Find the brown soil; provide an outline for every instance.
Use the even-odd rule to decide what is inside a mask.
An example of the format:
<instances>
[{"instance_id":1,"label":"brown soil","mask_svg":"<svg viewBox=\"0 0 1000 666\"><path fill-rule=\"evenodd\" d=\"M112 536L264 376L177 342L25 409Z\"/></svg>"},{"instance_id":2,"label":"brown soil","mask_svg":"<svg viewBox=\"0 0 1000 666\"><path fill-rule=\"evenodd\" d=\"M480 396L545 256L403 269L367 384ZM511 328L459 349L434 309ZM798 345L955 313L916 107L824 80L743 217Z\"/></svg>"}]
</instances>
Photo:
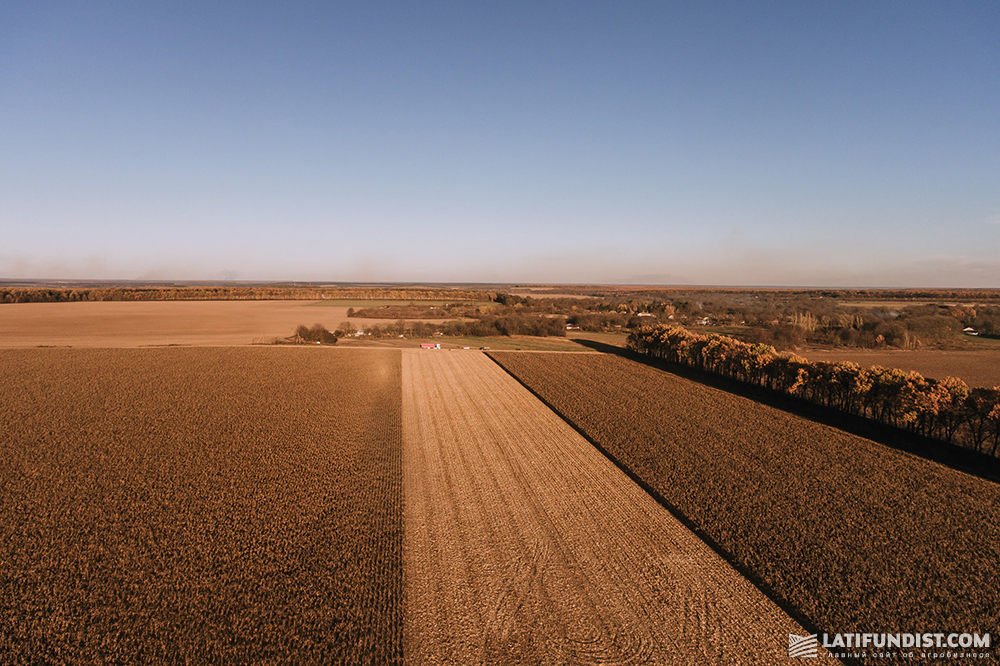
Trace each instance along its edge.
<instances>
[{"instance_id":1,"label":"brown soil","mask_svg":"<svg viewBox=\"0 0 1000 666\"><path fill-rule=\"evenodd\" d=\"M788 633L806 633L563 421L483 354L408 350L403 353L404 490L404 554L407 609L403 628L406 661L416 664L787 664Z\"/></svg>"},{"instance_id":2,"label":"brown soil","mask_svg":"<svg viewBox=\"0 0 1000 666\"><path fill-rule=\"evenodd\" d=\"M50 346L95 347L134 347L176 345L187 346L226 346L264 343L292 335L297 325L321 323L331 330L347 319L347 306L313 307L311 301L186 301L37 303L0 304L0 348ZM359 327L374 324L384 325L386 320L351 318L351 322Z\"/></svg>"},{"instance_id":3,"label":"brown soil","mask_svg":"<svg viewBox=\"0 0 1000 666\"><path fill-rule=\"evenodd\" d=\"M848 434L611 354L535 354L496 352L494 358L635 473L710 537L824 632L917 632L919 627L940 627L933 631L989 633L1000 621L997 597L1000 527L996 520L1000 486ZM898 663L894 660L871 659L870 663ZM933 663L919 658L899 663Z\"/></svg>"},{"instance_id":4,"label":"brown soil","mask_svg":"<svg viewBox=\"0 0 1000 666\"><path fill-rule=\"evenodd\" d=\"M233 349L55 349L0 350L0 660L5 664L123 663L178 664L310 663L400 663L402 642L400 353L391 351L268 347Z\"/></svg>"},{"instance_id":5,"label":"brown soil","mask_svg":"<svg viewBox=\"0 0 1000 666\"><path fill-rule=\"evenodd\" d=\"M995 350L971 350L967 351L949 350L886 351L847 349L821 350L806 350L799 353L813 361L852 361L864 366L878 365L916 371L926 377L940 379L949 376L961 378L969 385L975 387L990 387L1000 385L1000 340Z\"/></svg>"}]
</instances>

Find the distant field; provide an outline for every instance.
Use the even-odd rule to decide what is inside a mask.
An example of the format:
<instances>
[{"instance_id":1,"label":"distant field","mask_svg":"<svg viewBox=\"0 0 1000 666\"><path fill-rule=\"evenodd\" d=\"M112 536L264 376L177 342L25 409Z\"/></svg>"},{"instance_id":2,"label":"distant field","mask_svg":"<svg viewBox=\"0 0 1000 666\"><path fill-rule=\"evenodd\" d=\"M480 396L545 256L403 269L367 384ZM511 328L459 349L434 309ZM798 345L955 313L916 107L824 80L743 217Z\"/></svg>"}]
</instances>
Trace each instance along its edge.
<instances>
[{"instance_id":1,"label":"distant field","mask_svg":"<svg viewBox=\"0 0 1000 666\"><path fill-rule=\"evenodd\" d=\"M567 336L572 340L582 347L586 348L586 342L595 342L617 347L625 347L628 334L624 332L618 332L614 333L608 332L592 332L575 330L577 331L567 331Z\"/></svg>"},{"instance_id":2,"label":"distant field","mask_svg":"<svg viewBox=\"0 0 1000 666\"><path fill-rule=\"evenodd\" d=\"M4 664L67 663L400 663L402 647L402 529L400 364L398 351L270 347L231 349L49 349L0 351L0 594L0 652Z\"/></svg>"},{"instance_id":3,"label":"distant field","mask_svg":"<svg viewBox=\"0 0 1000 666\"><path fill-rule=\"evenodd\" d=\"M135 347L165 345L206 346L247 345L290 336L297 325L321 323L331 330L347 319L347 306L311 307L317 303L306 301L158 301L120 302L101 302L0 304L0 347L72 346L77 347ZM350 322L360 327L372 324L386 324L385 320L351 318Z\"/></svg>"},{"instance_id":4,"label":"distant field","mask_svg":"<svg viewBox=\"0 0 1000 666\"><path fill-rule=\"evenodd\" d=\"M490 355L618 459L821 630L830 632L909 631L908 627L955 627L947 631L992 631L1000 622L996 583L1000 558L999 486L866 440L615 355L496 352ZM894 663L886 659L864 663ZM932 663L917 659L905 663Z\"/></svg>"},{"instance_id":5,"label":"distant field","mask_svg":"<svg viewBox=\"0 0 1000 666\"><path fill-rule=\"evenodd\" d=\"M996 341L996 349L967 350L905 350L892 351L855 349L807 350L798 353L813 361L852 361L864 366L878 365L916 371L927 377L939 379L949 376L959 377L971 386L990 387L1000 385L1000 341Z\"/></svg>"}]
</instances>

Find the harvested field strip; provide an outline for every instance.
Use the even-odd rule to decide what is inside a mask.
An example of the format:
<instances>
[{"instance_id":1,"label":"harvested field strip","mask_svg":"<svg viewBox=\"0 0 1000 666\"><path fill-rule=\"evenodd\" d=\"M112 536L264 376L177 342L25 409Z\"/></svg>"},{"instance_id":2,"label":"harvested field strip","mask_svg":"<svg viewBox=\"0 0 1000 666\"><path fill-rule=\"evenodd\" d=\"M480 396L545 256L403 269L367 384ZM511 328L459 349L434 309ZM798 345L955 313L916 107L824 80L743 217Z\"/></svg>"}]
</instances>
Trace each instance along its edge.
<instances>
[{"instance_id":1,"label":"harvested field strip","mask_svg":"<svg viewBox=\"0 0 1000 666\"><path fill-rule=\"evenodd\" d=\"M0 650L4 663L400 663L402 658L402 524L399 353L394 351L293 348L226 349L10 350L0 352L0 592Z\"/></svg>"},{"instance_id":2,"label":"harvested field strip","mask_svg":"<svg viewBox=\"0 0 1000 666\"><path fill-rule=\"evenodd\" d=\"M404 489L406 494L404 552L407 605L403 639L409 664L568 664L787 664L787 634L805 632L572 429L487 357L477 353L404 351L403 356Z\"/></svg>"},{"instance_id":3,"label":"harvested field strip","mask_svg":"<svg viewBox=\"0 0 1000 666\"><path fill-rule=\"evenodd\" d=\"M1000 525L996 521L1000 486L836 430L618 356L601 354L526 354L499 351L490 356L670 502L709 537L824 632L903 632L938 626L934 631L994 632L1000 620L997 592L1000 573Z\"/></svg>"}]
</instances>

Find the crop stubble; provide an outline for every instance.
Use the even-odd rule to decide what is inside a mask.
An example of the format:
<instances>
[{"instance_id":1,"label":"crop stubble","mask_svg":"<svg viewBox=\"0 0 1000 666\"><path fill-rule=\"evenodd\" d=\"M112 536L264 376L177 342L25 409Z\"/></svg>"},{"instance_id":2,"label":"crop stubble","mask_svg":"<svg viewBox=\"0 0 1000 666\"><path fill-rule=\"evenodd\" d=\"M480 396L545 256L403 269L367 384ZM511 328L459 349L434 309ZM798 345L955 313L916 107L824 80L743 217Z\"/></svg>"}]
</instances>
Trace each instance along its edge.
<instances>
[{"instance_id":1,"label":"crop stubble","mask_svg":"<svg viewBox=\"0 0 1000 666\"><path fill-rule=\"evenodd\" d=\"M526 663L774 664L787 661L787 634L805 632L537 399L482 354L471 352L413 352L403 352L404 489L406 493L404 551L407 609L403 631L407 662L425 664Z\"/></svg>"},{"instance_id":2,"label":"crop stubble","mask_svg":"<svg viewBox=\"0 0 1000 666\"><path fill-rule=\"evenodd\" d=\"M234 349L58 350L8 350L0 352L0 593L0 652L7 663L399 663L402 645L401 482L399 356L397 351L268 348Z\"/></svg>"},{"instance_id":3,"label":"crop stubble","mask_svg":"<svg viewBox=\"0 0 1000 666\"><path fill-rule=\"evenodd\" d=\"M822 630L833 632L994 631L1000 621L1000 526L996 521L1000 492L997 485L754 402L614 355L498 352L490 355L576 426L601 445Z\"/></svg>"}]
</instances>

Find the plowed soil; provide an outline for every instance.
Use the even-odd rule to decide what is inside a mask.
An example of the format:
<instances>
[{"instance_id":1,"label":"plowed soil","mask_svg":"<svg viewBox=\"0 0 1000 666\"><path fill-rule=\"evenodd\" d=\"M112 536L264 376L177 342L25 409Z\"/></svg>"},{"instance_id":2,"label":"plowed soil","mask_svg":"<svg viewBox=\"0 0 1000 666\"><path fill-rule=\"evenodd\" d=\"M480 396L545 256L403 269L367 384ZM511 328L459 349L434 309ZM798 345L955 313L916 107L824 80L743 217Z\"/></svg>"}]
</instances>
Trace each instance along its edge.
<instances>
[{"instance_id":1,"label":"plowed soil","mask_svg":"<svg viewBox=\"0 0 1000 666\"><path fill-rule=\"evenodd\" d=\"M407 662L417 664L793 664L787 657L788 635L806 633L583 438L483 354L474 352L404 351L403 358L404 484L406 498L404 551L407 610L403 629Z\"/></svg>"},{"instance_id":2,"label":"plowed soil","mask_svg":"<svg viewBox=\"0 0 1000 666\"><path fill-rule=\"evenodd\" d=\"M1000 620L998 597L1000 574L1000 486L743 398L611 354L558 354L499 352L490 354L521 381L624 464L816 626L825 632L992 632ZM866 663L940 663L919 657L913 660L861 659Z\"/></svg>"},{"instance_id":3,"label":"plowed soil","mask_svg":"<svg viewBox=\"0 0 1000 666\"><path fill-rule=\"evenodd\" d=\"M399 353L394 351L267 347L215 349L53 349L0 351L0 660L5 664L149 663L153 664L334 663L392 664L402 661L402 523Z\"/></svg>"},{"instance_id":4,"label":"plowed soil","mask_svg":"<svg viewBox=\"0 0 1000 666\"><path fill-rule=\"evenodd\" d=\"M845 349L823 350L807 350L800 353L812 361L853 361L864 367L878 365L919 372L926 377L940 379L950 376L961 378L972 387L990 387L1000 385L1000 341L994 350L987 349L975 350L905 350L894 351ZM982 340L985 343L993 341Z\"/></svg>"}]
</instances>

